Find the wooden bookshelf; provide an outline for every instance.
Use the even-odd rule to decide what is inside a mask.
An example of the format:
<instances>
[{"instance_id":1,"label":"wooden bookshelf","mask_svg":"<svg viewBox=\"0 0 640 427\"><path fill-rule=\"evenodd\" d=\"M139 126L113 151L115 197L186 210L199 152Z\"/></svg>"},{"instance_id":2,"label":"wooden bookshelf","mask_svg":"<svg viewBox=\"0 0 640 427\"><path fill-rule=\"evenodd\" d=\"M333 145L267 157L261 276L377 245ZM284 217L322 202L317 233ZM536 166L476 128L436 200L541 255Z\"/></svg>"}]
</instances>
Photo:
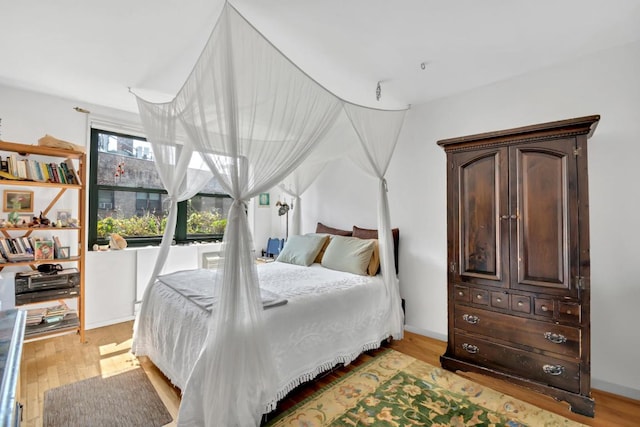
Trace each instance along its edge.
<instances>
[{"instance_id":1,"label":"wooden bookshelf","mask_svg":"<svg viewBox=\"0 0 640 427\"><path fill-rule=\"evenodd\" d=\"M54 334L77 333L81 342L85 342L85 304L84 300L85 284L84 276L86 243L85 238L86 174L86 155L83 151L69 150L38 145L30 145L4 141L0 141L0 156L3 160L13 156L20 161L31 159L25 164L35 165L36 163L60 165L64 163L73 167L73 175L80 183L49 182L20 178L12 179L0 178L0 186L5 189L24 188L33 191L33 201L38 200L40 206L46 196L45 209L37 209L46 217L55 209L63 210L70 208L59 203L62 196L68 191L77 192L77 205L71 209L78 220L78 227L68 227L38 226L34 227L16 226L0 227L0 237L11 239L18 237L39 238L51 241L53 236L72 232L73 237L67 236L64 240L73 242L69 247L71 253L69 258L58 258L42 260L30 260L11 262L3 258L4 262L0 264L0 270L10 267L20 267L25 271L37 270L40 264L64 264L65 266L77 268L80 278L78 295L67 298L65 300L76 300L77 310L73 310L59 322L38 325L30 328L25 338L30 341ZM15 307L21 310L61 303L52 297L50 300L24 304ZM56 189L57 191L44 191L44 189ZM29 156L39 156L36 158L30 159ZM34 209L33 215L38 215Z\"/></svg>"}]
</instances>

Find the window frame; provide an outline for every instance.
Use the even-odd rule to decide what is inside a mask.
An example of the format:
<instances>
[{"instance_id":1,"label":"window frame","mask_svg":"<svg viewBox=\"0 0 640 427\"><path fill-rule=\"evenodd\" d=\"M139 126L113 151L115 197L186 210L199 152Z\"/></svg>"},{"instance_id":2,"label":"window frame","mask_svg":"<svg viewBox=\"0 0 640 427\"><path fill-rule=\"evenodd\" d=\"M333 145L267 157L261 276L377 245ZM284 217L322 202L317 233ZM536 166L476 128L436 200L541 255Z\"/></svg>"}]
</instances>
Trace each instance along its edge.
<instances>
[{"instance_id":1,"label":"window frame","mask_svg":"<svg viewBox=\"0 0 640 427\"><path fill-rule=\"evenodd\" d=\"M108 245L108 238L98 238L97 233L99 196L99 190L133 192L133 193L142 191L148 193L168 194L166 190L139 187L135 188L110 185L98 185L98 134L107 134L120 137L140 139L146 141L145 137L103 129L96 127L90 127L90 145L89 168L88 172L89 180L87 199L88 209L88 250L92 250L94 245ZM172 239L178 244L186 244L196 242L219 242L223 239L223 234L211 234L187 235L187 214L188 200L178 202L176 228ZM163 236L153 236L151 237L125 237L129 247L139 247L151 245L160 245ZM198 196L207 197L232 198L228 195L219 193L197 193L194 197Z\"/></svg>"}]
</instances>

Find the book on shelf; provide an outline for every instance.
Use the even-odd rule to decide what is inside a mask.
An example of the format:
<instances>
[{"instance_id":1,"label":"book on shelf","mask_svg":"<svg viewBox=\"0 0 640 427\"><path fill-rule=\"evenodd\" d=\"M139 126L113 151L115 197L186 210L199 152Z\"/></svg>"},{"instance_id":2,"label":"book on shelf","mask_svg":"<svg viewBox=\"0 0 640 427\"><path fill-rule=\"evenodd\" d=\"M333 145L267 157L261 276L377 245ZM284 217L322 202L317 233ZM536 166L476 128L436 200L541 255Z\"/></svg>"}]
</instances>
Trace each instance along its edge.
<instances>
[{"instance_id":1,"label":"book on shelf","mask_svg":"<svg viewBox=\"0 0 640 427\"><path fill-rule=\"evenodd\" d=\"M7 254L11 253L10 250L10 249L5 239L4 238L0 238L0 252L5 259L8 259Z\"/></svg>"},{"instance_id":2,"label":"book on shelf","mask_svg":"<svg viewBox=\"0 0 640 427\"><path fill-rule=\"evenodd\" d=\"M33 246L29 237L24 236L20 238L22 241L25 248L25 251L30 254L32 254L34 253Z\"/></svg>"},{"instance_id":3,"label":"book on shelf","mask_svg":"<svg viewBox=\"0 0 640 427\"><path fill-rule=\"evenodd\" d=\"M26 160L22 159L17 161L17 176L24 179L28 179L26 165Z\"/></svg>"},{"instance_id":4,"label":"book on shelf","mask_svg":"<svg viewBox=\"0 0 640 427\"><path fill-rule=\"evenodd\" d=\"M49 240L36 240L34 243L33 254L36 260L54 260L54 254L53 241Z\"/></svg>"},{"instance_id":5,"label":"book on shelf","mask_svg":"<svg viewBox=\"0 0 640 427\"><path fill-rule=\"evenodd\" d=\"M61 248L64 248L63 247L60 240L57 236L52 236L54 247L54 256L56 259L63 258L68 258L68 254L65 254L61 253Z\"/></svg>"},{"instance_id":6,"label":"book on shelf","mask_svg":"<svg viewBox=\"0 0 640 427\"><path fill-rule=\"evenodd\" d=\"M81 184L80 180L75 168L71 159L67 159L61 163L61 167L65 172L67 179L68 183L73 184Z\"/></svg>"}]
</instances>

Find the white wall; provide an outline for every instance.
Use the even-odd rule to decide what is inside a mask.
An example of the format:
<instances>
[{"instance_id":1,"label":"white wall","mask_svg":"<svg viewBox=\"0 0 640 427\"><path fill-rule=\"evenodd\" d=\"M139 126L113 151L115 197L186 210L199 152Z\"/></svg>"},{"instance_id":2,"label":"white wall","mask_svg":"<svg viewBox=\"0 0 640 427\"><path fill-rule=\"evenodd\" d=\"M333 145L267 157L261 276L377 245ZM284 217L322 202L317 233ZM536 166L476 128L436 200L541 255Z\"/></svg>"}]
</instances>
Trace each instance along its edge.
<instances>
[{"instance_id":1,"label":"white wall","mask_svg":"<svg viewBox=\"0 0 640 427\"><path fill-rule=\"evenodd\" d=\"M286 232L286 216L279 216L277 207L275 206L278 201L285 201L290 204L292 199L278 188L273 188L266 192L270 194L270 203L268 207L259 207L255 197L249 208L249 219L252 229L254 244L257 256L260 256L262 250L266 249L266 245L269 238L276 238L281 239L285 238ZM291 212L288 218L290 228L292 223Z\"/></svg>"},{"instance_id":2,"label":"white wall","mask_svg":"<svg viewBox=\"0 0 640 427\"><path fill-rule=\"evenodd\" d=\"M139 124L140 120L137 115L130 113L56 97L0 85L0 116L2 120L0 128L0 140L30 144L37 144L37 140L46 134L84 146L88 137L88 131L86 125L87 115L77 112L72 108L78 106L91 111L91 117L97 117L111 119L115 122Z\"/></svg>"},{"instance_id":3,"label":"white wall","mask_svg":"<svg viewBox=\"0 0 640 427\"><path fill-rule=\"evenodd\" d=\"M640 399L640 371L637 366L640 343L637 322L640 287L637 276L638 251L634 246L640 239L636 216L640 209L640 191L637 187L636 169L640 146L640 43L634 43L475 90L420 106L414 106L409 113L388 173L389 195L393 226L400 227L400 266L401 294L406 300L406 318L409 329L443 339L447 333L446 298L446 186L445 153L435 142L441 139L594 114L603 116L594 135L589 141L590 228L592 277L592 375L594 387ZM317 220L339 227L349 228L354 224L375 225L375 182L356 171L351 164L341 163L327 170L304 196L306 213L303 217L303 229L311 232Z\"/></svg>"}]
</instances>

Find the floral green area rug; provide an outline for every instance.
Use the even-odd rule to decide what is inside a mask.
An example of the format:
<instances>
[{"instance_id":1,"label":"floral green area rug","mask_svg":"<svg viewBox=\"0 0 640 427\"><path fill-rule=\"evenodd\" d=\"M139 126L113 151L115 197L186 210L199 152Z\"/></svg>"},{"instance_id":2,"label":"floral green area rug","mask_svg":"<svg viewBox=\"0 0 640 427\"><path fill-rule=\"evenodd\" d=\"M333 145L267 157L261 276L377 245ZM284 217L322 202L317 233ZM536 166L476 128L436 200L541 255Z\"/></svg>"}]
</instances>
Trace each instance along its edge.
<instances>
[{"instance_id":1,"label":"floral green area rug","mask_svg":"<svg viewBox=\"0 0 640 427\"><path fill-rule=\"evenodd\" d=\"M480 385L441 368L432 366L409 356L392 350L388 350L321 390L272 421L267 425L280 427L355 426L431 426L435 427L464 426L505 426L509 427L524 426L583 426L575 422Z\"/></svg>"}]
</instances>

